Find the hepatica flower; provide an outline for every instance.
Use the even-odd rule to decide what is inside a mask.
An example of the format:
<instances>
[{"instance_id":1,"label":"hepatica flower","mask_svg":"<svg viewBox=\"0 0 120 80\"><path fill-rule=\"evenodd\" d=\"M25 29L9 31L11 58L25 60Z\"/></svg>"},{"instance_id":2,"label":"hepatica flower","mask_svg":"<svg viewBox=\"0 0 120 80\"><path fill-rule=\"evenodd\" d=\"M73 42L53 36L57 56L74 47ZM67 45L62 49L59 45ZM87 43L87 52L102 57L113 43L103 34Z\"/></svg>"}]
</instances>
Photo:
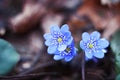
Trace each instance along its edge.
<instances>
[{"instance_id":1,"label":"hepatica flower","mask_svg":"<svg viewBox=\"0 0 120 80\"><path fill-rule=\"evenodd\" d=\"M88 59L92 59L94 57L99 58L103 58L104 57L104 53L108 52L104 49L107 47L108 47L109 43L106 39L102 38L100 38L100 33L96 31L92 32L91 34L89 34L86 32L85 31L82 35L82 40L80 42L80 47L85 51L85 55Z\"/></svg>"},{"instance_id":2,"label":"hepatica flower","mask_svg":"<svg viewBox=\"0 0 120 80\"><path fill-rule=\"evenodd\" d=\"M72 60L72 59L76 54L76 48L74 46L74 42L73 42L69 45L68 45L64 51L57 51L59 50L56 51L54 56L54 60L58 60L63 59L67 62L71 60Z\"/></svg>"},{"instance_id":3,"label":"hepatica flower","mask_svg":"<svg viewBox=\"0 0 120 80\"><path fill-rule=\"evenodd\" d=\"M45 40L45 45L49 46L48 47L47 52L50 54L52 54L56 52L56 50L60 51L64 51L67 47L69 45L70 45L73 39L72 35L71 37L71 31L70 33L69 28L67 24L63 25L60 29L58 26L52 26L50 29L50 33L48 33L44 34L44 37L46 41Z\"/></svg>"}]
</instances>

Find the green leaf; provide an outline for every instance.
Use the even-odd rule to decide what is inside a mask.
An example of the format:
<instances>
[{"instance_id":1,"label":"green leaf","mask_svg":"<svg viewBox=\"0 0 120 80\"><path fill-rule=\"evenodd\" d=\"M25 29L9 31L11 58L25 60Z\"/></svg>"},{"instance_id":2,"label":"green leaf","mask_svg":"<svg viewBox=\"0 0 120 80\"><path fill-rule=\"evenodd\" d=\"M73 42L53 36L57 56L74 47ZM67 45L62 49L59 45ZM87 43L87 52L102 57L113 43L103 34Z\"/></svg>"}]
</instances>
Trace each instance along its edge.
<instances>
[{"instance_id":1,"label":"green leaf","mask_svg":"<svg viewBox=\"0 0 120 80\"><path fill-rule=\"evenodd\" d=\"M116 61L115 64L115 69L117 74L120 74L120 61Z\"/></svg>"},{"instance_id":2,"label":"green leaf","mask_svg":"<svg viewBox=\"0 0 120 80\"><path fill-rule=\"evenodd\" d=\"M111 41L111 46L110 44L112 51L116 54L114 55L119 55L120 57L120 30L116 32L113 36L113 37Z\"/></svg>"},{"instance_id":3,"label":"green leaf","mask_svg":"<svg viewBox=\"0 0 120 80\"><path fill-rule=\"evenodd\" d=\"M115 69L117 74L116 79L116 80L120 80L120 30L118 31L114 34L112 39L111 42L110 46L114 54L115 58Z\"/></svg>"},{"instance_id":4,"label":"green leaf","mask_svg":"<svg viewBox=\"0 0 120 80\"><path fill-rule=\"evenodd\" d=\"M120 80L120 74L118 75L117 76L115 80Z\"/></svg>"},{"instance_id":5,"label":"green leaf","mask_svg":"<svg viewBox=\"0 0 120 80\"><path fill-rule=\"evenodd\" d=\"M11 70L16 64L19 60L20 58L19 54L18 54L11 44L6 41L2 39L0 39L0 75L4 75L11 71Z\"/></svg>"}]
</instances>

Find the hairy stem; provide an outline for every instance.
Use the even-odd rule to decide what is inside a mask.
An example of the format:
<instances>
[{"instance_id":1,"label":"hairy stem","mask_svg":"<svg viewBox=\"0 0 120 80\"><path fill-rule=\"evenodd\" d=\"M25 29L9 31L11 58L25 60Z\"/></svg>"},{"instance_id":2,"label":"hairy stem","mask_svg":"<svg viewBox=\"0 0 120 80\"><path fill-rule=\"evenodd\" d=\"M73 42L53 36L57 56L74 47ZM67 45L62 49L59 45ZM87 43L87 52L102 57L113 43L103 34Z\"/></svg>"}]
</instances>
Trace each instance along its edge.
<instances>
[{"instance_id":1,"label":"hairy stem","mask_svg":"<svg viewBox=\"0 0 120 80\"><path fill-rule=\"evenodd\" d=\"M85 54L86 53L82 52L82 80L85 80Z\"/></svg>"}]
</instances>

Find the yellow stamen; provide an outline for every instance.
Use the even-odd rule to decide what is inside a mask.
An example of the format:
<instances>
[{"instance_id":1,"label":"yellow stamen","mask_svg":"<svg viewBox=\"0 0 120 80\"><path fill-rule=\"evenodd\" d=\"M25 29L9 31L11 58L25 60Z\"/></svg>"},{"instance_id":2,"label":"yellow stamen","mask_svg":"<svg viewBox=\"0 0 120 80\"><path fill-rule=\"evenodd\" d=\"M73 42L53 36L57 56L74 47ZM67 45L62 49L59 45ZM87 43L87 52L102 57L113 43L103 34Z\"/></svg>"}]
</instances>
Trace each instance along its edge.
<instances>
[{"instance_id":1,"label":"yellow stamen","mask_svg":"<svg viewBox=\"0 0 120 80\"><path fill-rule=\"evenodd\" d=\"M62 38L58 38L57 40L58 42L62 42Z\"/></svg>"},{"instance_id":2,"label":"yellow stamen","mask_svg":"<svg viewBox=\"0 0 120 80\"><path fill-rule=\"evenodd\" d=\"M89 48L93 48L94 47L92 43L91 42L88 46Z\"/></svg>"},{"instance_id":3,"label":"yellow stamen","mask_svg":"<svg viewBox=\"0 0 120 80\"><path fill-rule=\"evenodd\" d=\"M71 49L70 48L66 48L65 50L68 54Z\"/></svg>"}]
</instances>

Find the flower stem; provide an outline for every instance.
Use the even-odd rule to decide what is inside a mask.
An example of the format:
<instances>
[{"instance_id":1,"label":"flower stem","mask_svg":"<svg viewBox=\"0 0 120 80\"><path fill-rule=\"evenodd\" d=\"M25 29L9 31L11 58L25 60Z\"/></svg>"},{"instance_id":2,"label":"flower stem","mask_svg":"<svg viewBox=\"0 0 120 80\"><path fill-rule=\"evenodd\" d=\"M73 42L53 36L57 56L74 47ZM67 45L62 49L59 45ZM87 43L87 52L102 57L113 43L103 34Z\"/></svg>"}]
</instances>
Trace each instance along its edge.
<instances>
[{"instance_id":1,"label":"flower stem","mask_svg":"<svg viewBox=\"0 0 120 80\"><path fill-rule=\"evenodd\" d=\"M85 54L86 53L82 52L82 80L85 80Z\"/></svg>"}]
</instances>

